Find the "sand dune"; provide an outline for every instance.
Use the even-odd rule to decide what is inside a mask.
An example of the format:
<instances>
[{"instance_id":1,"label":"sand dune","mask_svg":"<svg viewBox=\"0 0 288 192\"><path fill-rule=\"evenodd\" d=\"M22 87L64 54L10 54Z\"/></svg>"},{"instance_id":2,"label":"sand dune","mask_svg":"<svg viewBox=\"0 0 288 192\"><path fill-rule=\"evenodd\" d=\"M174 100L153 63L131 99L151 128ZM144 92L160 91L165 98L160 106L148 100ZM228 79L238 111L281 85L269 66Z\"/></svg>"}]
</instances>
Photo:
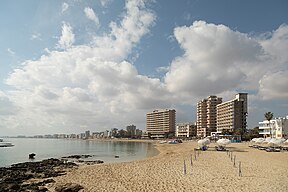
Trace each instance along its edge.
<instances>
[{"instance_id":1,"label":"sand dune","mask_svg":"<svg viewBox=\"0 0 288 192\"><path fill-rule=\"evenodd\" d=\"M218 152L214 150L215 143L210 144L209 150L200 153L196 152L196 161L195 158L195 153L194 149L198 143L194 142L186 142L181 144L157 144L156 146L160 153L159 155L142 160L131 162L96 165L84 165L75 170L68 172L67 175L55 178L56 182L47 187L52 191L58 184L71 183L77 183L83 186L85 191L134 191L216 191L283 191L288 191L288 152L272 153L249 148L247 143L230 144L228 148L233 154L232 162L226 152ZM238 166L241 160L242 170L242 175L240 178ZM236 154L236 167L234 167L233 159ZM184 159L186 166L186 176L184 173ZM191 155L193 164L191 166Z\"/></svg>"}]
</instances>

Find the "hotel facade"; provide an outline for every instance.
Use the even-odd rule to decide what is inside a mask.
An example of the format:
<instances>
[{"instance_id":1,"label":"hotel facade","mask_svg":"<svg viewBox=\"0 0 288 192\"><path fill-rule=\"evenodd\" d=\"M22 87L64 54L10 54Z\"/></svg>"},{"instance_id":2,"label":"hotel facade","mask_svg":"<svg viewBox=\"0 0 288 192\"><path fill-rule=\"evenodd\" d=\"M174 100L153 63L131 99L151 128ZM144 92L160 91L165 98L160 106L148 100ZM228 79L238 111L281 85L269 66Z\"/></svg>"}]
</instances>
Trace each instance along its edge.
<instances>
[{"instance_id":1,"label":"hotel facade","mask_svg":"<svg viewBox=\"0 0 288 192\"><path fill-rule=\"evenodd\" d=\"M176 111L173 109L162 109L160 110L155 110L152 112L146 114L146 130L149 135L150 133L151 138L163 138L169 134L170 133L175 133L176 119Z\"/></svg>"},{"instance_id":2,"label":"hotel facade","mask_svg":"<svg viewBox=\"0 0 288 192\"><path fill-rule=\"evenodd\" d=\"M247 93L240 93L236 94L235 98L231 100L217 105L217 132L221 134L223 130L227 130L231 132L235 131L238 129L240 131L244 131L247 127L247 116L248 112L247 107Z\"/></svg>"},{"instance_id":3,"label":"hotel facade","mask_svg":"<svg viewBox=\"0 0 288 192\"><path fill-rule=\"evenodd\" d=\"M284 117L281 117L270 120L270 125L268 120L265 120L261 122L259 122L259 134L263 136L264 138L268 137L280 139L283 138L288 138L288 116Z\"/></svg>"},{"instance_id":4,"label":"hotel facade","mask_svg":"<svg viewBox=\"0 0 288 192\"><path fill-rule=\"evenodd\" d=\"M197 136L200 137L206 137L211 135L211 132L216 132L217 128L217 113L216 106L221 103L222 103L222 98L215 96L209 96L209 97L202 100L197 103L197 122L196 120L197 128Z\"/></svg>"},{"instance_id":5,"label":"hotel facade","mask_svg":"<svg viewBox=\"0 0 288 192\"><path fill-rule=\"evenodd\" d=\"M196 127L195 123L177 123L176 128L176 137L181 137L185 138L194 137L196 136L196 132L197 126Z\"/></svg>"}]
</instances>

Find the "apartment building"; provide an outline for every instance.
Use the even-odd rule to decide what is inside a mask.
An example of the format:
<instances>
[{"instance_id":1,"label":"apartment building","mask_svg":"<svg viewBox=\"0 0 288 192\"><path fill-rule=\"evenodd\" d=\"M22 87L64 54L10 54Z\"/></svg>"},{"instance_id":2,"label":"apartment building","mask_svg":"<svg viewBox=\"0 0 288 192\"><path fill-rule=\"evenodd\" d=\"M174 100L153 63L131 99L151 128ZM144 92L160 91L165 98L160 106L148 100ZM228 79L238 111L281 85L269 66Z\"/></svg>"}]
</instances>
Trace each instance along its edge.
<instances>
[{"instance_id":1,"label":"apartment building","mask_svg":"<svg viewBox=\"0 0 288 192\"><path fill-rule=\"evenodd\" d=\"M268 137L280 139L281 138L288 138L288 116L284 117L280 117L270 120L270 125L268 120L265 120L261 122L259 122L259 134L263 136L264 138Z\"/></svg>"},{"instance_id":2,"label":"apartment building","mask_svg":"<svg viewBox=\"0 0 288 192\"><path fill-rule=\"evenodd\" d=\"M196 121L197 127L197 136L200 137L206 137L211 135L211 132L215 132L217 128L217 122L216 124L217 118L217 113L216 106L221 103L222 103L222 98L215 96L210 96L207 98L202 100L197 103L197 123Z\"/></svg>"},{"instance_id":3,"label":"apartment building","mask_svg":"<svg viewBox=\"0 0 288 192\"><path fill-rule=\"evenodd\" d=\"M176 128L176 137L184 137L182 138L187 137L185 138L194 137L196 136L197 129L196 131L197 127L195 124L196 123L177 123Z\"/></svg>"},{"instance_id":4,"label":"apartment building","mask_svg":"<svg viewBox=\"0 0 288 192\"><path fill-rule=\"evenodd\" d=\"M146 130L149 135L153 138L163 138L169 134L170 133L175 133L176 115L176 111L173 109L163 109L159 110L155 110L152 112L146 114Z\"/></svg>"},{"instance_id":5,"label":"apartment building","mask_svg":"<svg viewBox=\"0 0 288 192\"><path fill-rule=\"evenodd\" d=\"M236 131L234 130L239 129L239 131L243 131L246 129L247 125L247 116L248 112L247 107L247 93L240 93L236 94L235 98L229 101L227 101L217 105L217 132L221 133L223 130L227 130L231 132Z\"/></svg>"}]
</instances>

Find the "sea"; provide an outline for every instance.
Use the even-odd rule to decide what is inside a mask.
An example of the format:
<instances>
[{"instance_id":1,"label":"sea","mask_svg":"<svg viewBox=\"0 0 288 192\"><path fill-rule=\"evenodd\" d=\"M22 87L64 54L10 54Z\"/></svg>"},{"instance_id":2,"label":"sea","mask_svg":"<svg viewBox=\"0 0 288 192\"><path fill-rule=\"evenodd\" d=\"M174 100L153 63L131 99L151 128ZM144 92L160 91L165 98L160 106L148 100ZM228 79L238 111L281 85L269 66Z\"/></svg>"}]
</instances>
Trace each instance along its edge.
<instances>
[{"instance_id":1,"label":"sea","mask_svg":"<svg viewBox=\"0 0 288 192\"><path fill-rule=\"evenodd\" d=\"M0 167L7 167L13 164L24 162L35 161L40 161L44 159L53 158L60 158L71 155L91 155L91 157L86 160L101 160L105 163L111 163L131 161L143 159L148 156L152 156L157 154L157 150L154 148L152 143L143 142L139 142L104 140L88 140L66 139L57 139L23 138L5 138L4 141L6 142L10 142L15 145L12 147L0 147ZM30 161L28 157L32 153L36 154L35 159ZM119 158L115 158L115 156L119 156Z\"/></svg>"}]
</instances>

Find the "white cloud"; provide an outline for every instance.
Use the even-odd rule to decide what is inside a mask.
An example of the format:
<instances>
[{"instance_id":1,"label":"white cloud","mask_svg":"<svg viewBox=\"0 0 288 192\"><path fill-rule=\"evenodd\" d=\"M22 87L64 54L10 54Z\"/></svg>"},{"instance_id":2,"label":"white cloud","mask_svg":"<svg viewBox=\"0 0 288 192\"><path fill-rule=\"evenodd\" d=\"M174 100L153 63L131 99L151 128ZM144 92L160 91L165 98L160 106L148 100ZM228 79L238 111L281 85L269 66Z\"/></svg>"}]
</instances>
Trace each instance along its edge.
<instances>
[{"instance_id":1,"label":"white cloud","mask_svg":"<svg viewBox=\"0 0 288 192\"><path fill-rule=\"evenodd\" d=\"M112 1L113 0L100 0L100 2L103 7L107 7Z\"/></svg>"},{"instance_id":2,"label":"white cloud","mask_svg":"<svg viewBox=\"0 0 288 192\"><path fill-rule=\"evenodd\" d=\"M72 31L72 27L67 23L63 23L62 30L62 35L57 45L65 50L61 51L49 51L38 60L28 60L19 68L14 71L7 80L7 84L15 88L16 91L11 92L9 98L12 98L13 103L19 107L18 114L8 121L5 126L15 128L19 134L27 132L26 127L33 127L32 134L66 132L78 132L85 124L85 129L98 130L109 129L116 126L122 128L128 123L142 122L143 114L152 107L166 107L169 103L167 98L169 94L166 90L164 84L158 79L149 78L145 76L139 75L137 69L131 64L123 60L128 56L135 44L139 42L141 37L149 32L149 28L153 22L154 18L150 11L145 9L145 5L140 2L140 4L134 3L132 7L129 0L127 9L127 14L123 17L123 21L118 25L115 24L111 29L111 33L97 37L94 46L89 46L85 45L71 46L74 41L74 35ZM108 46L105 42L109 42ZM161 97L158 95L166 95Z\"/></svg>"},{"instance_id":3,"label":"white cloud","mask_svg":"<svg viewBox=\"0 0 288 192\"><path fill-rule=\"evenodd\" d=\"M181 47L185 51L184 55L174 59L168 72L165 77L165 82L170 92L176 92L186 98L188 103L189 96L201 98L213 94L223 95L227 92L238 90L251 90L258 91L264 87L261 85L267 79L266 75L267 71L277 71L287 69L287 60L285 52L287 50L287 37L288 31L286 26L282 26L273 33L271 39L260 39L251 37L246 34L231 30L227 26L221 25L210 24L203 21L196 21L190 26L177 27L174 31L174 34ZM279 90L273 90L280 95L284 92ZM286 78L283 76L282 81Z\"/></svg>"},{"instance_id":4,"label":"white cloud","mask_svg":"<svg viewBox=\"0 0 288 192\"><path fill-rule=\"evenodd\" d=\"M32 34L30 39L33 40L43 40L41 38L41 34L36 32L37 33Z\"/></svg>"},{"instance_id":5,"label":"white cloud","mask_svg":"<svg viewBox=\"0 0 288 192\"><path fill-rule=\"evenodd\" d=\"M149 28L153 25L156 18L154 14L149 10L145 8L144 1L126 1L126 5L125 7L127 12L123 17L122 21L118 25L115 21L110 23L111 33L100 37L95 37L94 43L96 47L101 47L101 50L98 50L100 54L106 58L111 58L111 54L115 55L115 59L122 60L126 58L131 51L135 44L139 42L141 37L149 32Z\"/></svg>"},{"instance_id":6,"label":"white cloud","mask_svg":"<svg viewBox=\"0 0 288 192\"><path fill-rule=\"evenodd\" d=\"M7 50L10 55L14 56L15 54L15 52L10 48L7 49Z\"/></svg>"},{"instance_id":7,"label":"white cloud","mask_svg":"<svg viewBox=\"0 0 288 192\"><path fill-rule=\"evenodd\" d=\"M288 57L287 53L288 49L288 27L285 23L276 30L272 32L270 36L260 40L260 42L267 55L267 70L265 74L259 80L259 95L264 99L286 99L287 101L288 95L288 87L287 89L288 81Z\"/></svg>"},{"instance_id":8,"label":"white cloud","mask_svg":"<svg viewBox=\"0 0 288 192\"><path fill-rule=\"evenodd\" d=\"M14 104L10 99L8 95L1 91L0 92L0 107L1 105L0 112L0 118L3 114L3 116L12 115L17 113L17 108Z\"/></svg>"},{"instance_id":9,"label":"white cloud","mask_svg":"<svg viewBox=\"0 0 288 192\"><path fill-rule=\"evenodd\" d=\"M221 25L208 24L202 21L198 21L193 23L190 27L175 27L174 34L180 45L185 52L183 56L176 58L172 63L169 71L166 75L165 80L169 90L173 92L188 93L195 96L204 96L212 94L218 94L227 90L233 89L241 84L246 79L247 75L245 72L245 64L251 62L255 62L258 60L258 56L261 52L261 48L256 41L250 39L247 35L232 31L228 27Z\"/></svg>"},{"instance_id":10,"label":"white cloud","mask_svg":"<svg viewBox=\"0 0 288 192\"><path fill-rule=\"evenodd\" d=\"M70 47L71 47L75 40L74 34L72 30L72 27L67 23L63 22L62 29L62 34L58 42L58 46L56 46L62 49L66 49Z\"/></svg>"},{"instance_id":11,"label":"white cloud","mask_svg":"<svg viewBox=\"0 0 288 192\"><path fill-rule=\"evenodd\" d=\"M280 71L273 73L267 73L267 74L263 76L259 82L260 87L259 88L259 92L260 96L264 99L286 99L287 101L288 95L288 70L284 71Z\"/></svg>"},{"instance_id":12,"label":"white cloud","mask_svg":"<svg viewBox=\"0 0 288 192\"><path fill-rule=\"evenodd\" d=\"M282 24L277 30L273 31L272 36L269 38L267 38L260 40L260 42L263 47L268 54L271 55L274 60L276 59L279 64L281 65L286 62L287 64L288 58L288 53L287 55L288 45L288 25L286 24Z\"/></svg>"},{"instance_id":13,"label":"white cloud","mask_svg":"<svg viewBox=\"0 0 288 192\"><path fill-rule=\"evenodd\" d=\"M68 10L69 6L65 1L62 5L62 14Z\"/></svg>"},{"instance_id":14,"label":"white cloud","mask_svg":"<svg viewBox=\"0 0 288 192\"><path fill-rule=\"evenodd\" d=\"M98 28L100 24L99 19L95 14L92 8L88 7L87 6L84 10L84 12L87 18L95 22L95 23Z\"/></svg>"}]
</instances>

